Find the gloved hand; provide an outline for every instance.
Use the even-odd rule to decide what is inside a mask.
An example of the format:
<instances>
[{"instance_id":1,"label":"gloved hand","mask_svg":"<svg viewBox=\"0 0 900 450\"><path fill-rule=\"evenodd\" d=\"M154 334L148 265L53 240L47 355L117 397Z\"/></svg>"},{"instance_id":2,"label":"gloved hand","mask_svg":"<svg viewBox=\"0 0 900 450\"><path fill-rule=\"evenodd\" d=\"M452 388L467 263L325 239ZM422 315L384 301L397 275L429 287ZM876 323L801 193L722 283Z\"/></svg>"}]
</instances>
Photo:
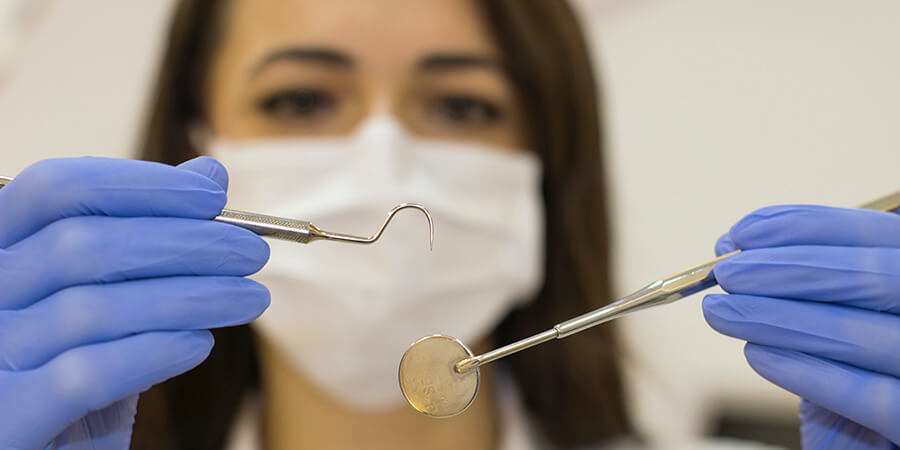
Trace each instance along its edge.
<instances>
[{"instance_id":1,"label":"gloved hand","mask_svg":"<svg viewBox=\"0 0 900 450\"><path fill-rule=\"evenodd\" d=\"M205 156L176 167L150 162L101 158L50 159L30 166L0 191L0 288L0 449L69 448L128 449L138 393L204 361L214 343L208 329L251 321L269 305L268 290L245 277L261 268L268 258L268 244L247 230L209 220L220 212L226 200L227 175L221 165Z\"/></svg>"},{"instance_id":2,"label":"gloved hand","mask_svg":"<svg viewBox=\"0 0 900 450\"><path fill-rule=\"evenodd\" d=\"M804 448L867 449L895 448L900 441L900 266L900 214L816 206L777 206L760 209L739 221L716 245L717 255L739 248L742 252L715 265L714 275L728 295L707 295L702 304L707 323L721 333L748 341L744 353L752 368L767 379L803 398L800 413Z\"/></svg>"}]
</instances>

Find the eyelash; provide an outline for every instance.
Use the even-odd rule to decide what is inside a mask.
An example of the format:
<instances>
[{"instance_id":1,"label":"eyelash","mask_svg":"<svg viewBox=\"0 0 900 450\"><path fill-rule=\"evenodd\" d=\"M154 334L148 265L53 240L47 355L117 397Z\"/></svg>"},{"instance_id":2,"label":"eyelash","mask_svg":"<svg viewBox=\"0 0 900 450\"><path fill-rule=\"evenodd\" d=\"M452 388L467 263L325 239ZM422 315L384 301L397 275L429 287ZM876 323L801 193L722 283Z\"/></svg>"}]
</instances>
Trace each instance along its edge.
<instances>
[{"instance_id":1,"label":"eyelash","mask_svg":"<svg viewBox=\"0 0 900 450\"><path fill-rule=\"evenodd\" d=\"M476 95L468 94L447 94L439 97L428 106L428 115L438 115L441 119L465 125L483 125L495 122L502 118L503 113L500 107L495 104Z\"/></svg>"},{"instance_id":2,"label":"eyelash","mask_svg":"<svg viewBox=\"0 0 900 450\"><path fill-rule=\"evenodd\" d=\"M335 97L325 91L316 89L299 89L283 90L263 97L258 103L259 110L265 114L278 118L283 118L287 119L300 117L313 118L333 112L337 105L337 101Z\"/></svg>"},{"instance_id":3,"label":"eyelash","mask_svg":"<svg viewBox=\"0 0 900 450\"><path fill-rule=\"evenodd\" d=\"M260 112L275 119L288 120L318 119L336 112L339 106L337 97L324 90L313 88L293 88L278 91L264 96L258 101L257 106ZM435 97L425 105L427 115L437 120L449 123L453 126L474 127L491 125L501 120L504 114L502 108L495 103L476 94L462 93L448 93Z\"/></svg>"}]
</instances>

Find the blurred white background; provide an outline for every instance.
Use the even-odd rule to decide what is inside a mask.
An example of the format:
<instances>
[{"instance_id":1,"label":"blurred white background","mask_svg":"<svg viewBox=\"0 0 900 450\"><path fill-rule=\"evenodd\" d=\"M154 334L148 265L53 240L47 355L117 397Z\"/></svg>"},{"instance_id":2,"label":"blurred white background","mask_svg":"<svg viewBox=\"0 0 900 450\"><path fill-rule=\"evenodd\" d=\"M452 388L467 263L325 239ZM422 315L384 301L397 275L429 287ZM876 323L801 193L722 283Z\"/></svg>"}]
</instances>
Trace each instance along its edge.
<instances>
[{"instance_id":1,"label":"blurred white background","mask_svg":"<svg viewBox=\"0 0 900 450\"><path fill-rule=\"evenodd\" d=\"M900 2L889 0L730 0L577 0L594 45L605 97L609 171L615 208L615 266L619 294L635 289L651 280L710 258L715 239L746 212L766 204L796 202L853 205L900 187ZM172 1L40 0L14 21L17 0L0 0L0 157L0 174L13 175L33 161L53 156L85 155L132 156L142 122L146 101ZM698 297L623 320L630 400L638 427L654 442L686 441L708 429L710 417L723 412L769 420L796 420L796 399L763 381L744 363L741 343L716 334L704 324Z\"/></svg>"},{"instance_id":2,"label":"blurred white background","mask_svg":"<svg viewBox=\"0 0 900 450\"><path fill-rule=\"evenodd\" d=\"M637 288L654 279L709 259L716 239L749 210L772 203L816 203L851 206L900 188L900 26L900 3L892 0L851 2L836 0L729 0L614 1L582 0L581 5L593 38L606 96L610 149L608 157L615 204L617 282L620 293ZM780 417L796 420L796 399L760 379L744 361L740 342L717 335L703 322L699 296L623 320L623 330L630 347L631 396L639 426L656 439L673 441L701 431L712 412L728 411L770 420Z\"/></svg>"}]
</instances>

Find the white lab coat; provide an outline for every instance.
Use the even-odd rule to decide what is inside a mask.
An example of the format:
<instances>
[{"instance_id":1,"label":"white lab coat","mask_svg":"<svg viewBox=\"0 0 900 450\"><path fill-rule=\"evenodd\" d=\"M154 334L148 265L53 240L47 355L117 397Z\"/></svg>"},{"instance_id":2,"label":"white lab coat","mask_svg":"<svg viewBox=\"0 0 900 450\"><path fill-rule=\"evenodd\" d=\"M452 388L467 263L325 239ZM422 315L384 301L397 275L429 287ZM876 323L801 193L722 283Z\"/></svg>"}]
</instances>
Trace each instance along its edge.
<instances>
[{"instance_id":1,"label":"white lab coat","mask_svg":"<svg viewBox=\"0 0 900 450\"><path fill-rule=\"evenodd\" d=\"M498 365L494 379L494 390L498 407L500 427L500 440L497 450L535 450L553 448L539 434L527 414L515 382L509 374ZM263 450L262 436L260 428L261 400L258 395L248 395L226 442L225 450ZM676 447L649 447L629 440L602 445L584 447L578 450L748 450L773 450L777 448L756 443L727 440L706 440L684 444Z\"/></svg>"}]
</instances>

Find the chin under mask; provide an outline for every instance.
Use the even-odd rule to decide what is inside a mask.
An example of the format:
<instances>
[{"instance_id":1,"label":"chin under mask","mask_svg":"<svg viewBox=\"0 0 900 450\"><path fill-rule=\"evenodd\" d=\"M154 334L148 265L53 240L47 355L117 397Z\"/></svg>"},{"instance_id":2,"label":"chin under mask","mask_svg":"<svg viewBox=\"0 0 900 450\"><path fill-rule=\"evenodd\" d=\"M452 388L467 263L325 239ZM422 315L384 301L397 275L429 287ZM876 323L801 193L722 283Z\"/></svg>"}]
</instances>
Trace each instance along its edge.
<instances>
[{"instance_id":1,"label":"chin under mask","mask_svg":"<svg viewBox=\"0 0 900 450\"><path fill-rule=\"evenodd\" d=\"M272 259L254 278L270 288L272 305L253 325L308 379L346 406L369 411L384 410L404 403L397 381L398 362L409 343L433 332L456 336L468 343L486 338L509 311L534 296L543 278L543 211L540 190L541 164L532 153L503 151L459 142L419 139L408 136L399 124L389 117L375 117L362 124L353 136L338 138L292 138L239 141L209 140L206 153L222 162L230 173L229 207L312 221L325 228L368 236L392 206L404 202L421 203L433 214L435 226L434 251L428 252L427 233L419 213L398 213L377 243L365 246L339 243L300 245L282 241L269 241Z\"/></svg>"}]
</instances>

